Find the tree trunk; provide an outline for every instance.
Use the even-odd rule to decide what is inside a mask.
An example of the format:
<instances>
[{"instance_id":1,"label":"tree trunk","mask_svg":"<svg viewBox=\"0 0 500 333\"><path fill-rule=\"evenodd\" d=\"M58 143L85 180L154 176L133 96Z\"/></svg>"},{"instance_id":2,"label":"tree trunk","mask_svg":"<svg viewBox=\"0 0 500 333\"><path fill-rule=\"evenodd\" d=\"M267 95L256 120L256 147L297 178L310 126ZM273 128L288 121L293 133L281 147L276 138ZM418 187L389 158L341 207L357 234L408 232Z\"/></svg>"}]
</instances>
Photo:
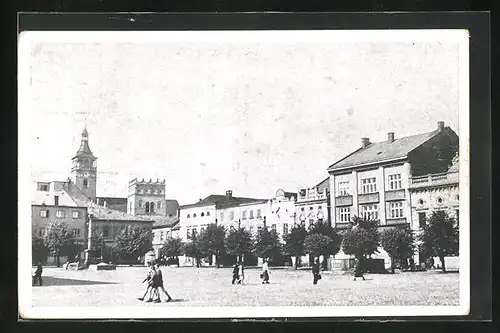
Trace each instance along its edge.
<instances>
[{"instance_id":1,"label":"tree trunk","mask_svg":"<svg viewBox=\"0 0 500 333\"><path fill-rule=\"evenodd\" d=\"M60 257L58 253L56 253L56 267L60 267Z\"/></svg>"},{"instance_id":2,"label":"tree trunk","mask_svg":"<svg viewBox=\"0 0 500 333\"><path fill-rule=\"evenodd\" d=\"M297 271L299 262L299 257L297 254L295 262L295 268Z\"/></svg>"},{"instance_id":3,"label":"tree trunk","mask_svg":"<svg viewBox=\"0 0 500 333\"><path fill-rule=\"evenodd\" d=\"M391 273L394 274L395 272L395 264L394 259L391 255L390 257L391 263Z\"/></svg>"},{"instance_id":4,"label":"tree trunk","mask_svg":"<svg viewBox=\"0 0 500 333\"><path fill-rule=\"evenodd\" d=\"M442 267L442 271L445 272L446 272L445 263L444 256L439 256L441 263Z\"/></svg>"},{"instance_id":5,"label":"tree trunk","mask_svg":"<svg viewBox=\"0 0 500 333\"><path fill-rule=\"evenodd\" d=\"M176 257L177 265L177 267L180 267L180 264L179 259L180 258Z\"/></svg>"}]
</instances>

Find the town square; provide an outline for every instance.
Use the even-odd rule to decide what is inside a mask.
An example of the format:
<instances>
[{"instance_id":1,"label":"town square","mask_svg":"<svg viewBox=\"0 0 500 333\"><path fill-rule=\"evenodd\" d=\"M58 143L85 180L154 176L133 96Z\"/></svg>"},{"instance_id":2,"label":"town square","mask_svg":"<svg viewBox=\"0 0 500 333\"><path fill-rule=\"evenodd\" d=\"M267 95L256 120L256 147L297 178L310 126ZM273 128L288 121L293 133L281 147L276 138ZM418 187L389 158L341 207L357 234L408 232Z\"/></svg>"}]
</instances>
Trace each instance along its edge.
<instances>
[{"instance_id":1,"label":"town square","mask_svg":"<svg viewBox=\"0 0 500 333\"><path fill-rule=\"evenodd\" d=\"M258 268L246 270L246 280L243 285L231 285L231 268L196 268L192 267L178 268L174 267L166 268L162 267L166 289L173 298L173 302L151 303L143 303L137 300L144 292L144 286L141 282L146 272L146 268L136 267L118 267L113 271L70 271L54 268L47 268L44 278L44 286L33 288L33 306L53 306L84 307L91 306L114 307L124 306L133 307L138 305L159 307L200 306L217 307L224 306L357 306L423 306L436 305L451 306L459 304L459 276L457 272L443 274L439 271L435 271L393 274L367 274L365 281L353 281L351 275L323 274L323 279L316 286L311 283L312 275L309 271L278 268L271 271L271 284L261 285Z\"/></svg>"},{"instance_id":2,"label":"town square","mask_svg":"<svg viewBox=\"0 0 500 333\"><path fill-rule=\"evenodd\" d=\"M152 307L156 308L213 307L352 307L387 306L464 307L464 276L468 268L464 228L468 223L463 171L468 170L467 135L459 110L459 56L464 38L459 34L443 43L433 41L407 42L402 38L387 42L368 40L334 42L320 35L304 34L299 43L281 33L248 35L246 42L229 43L231 34L220 32L190 43L161 34L161 39L129 43L98 35L77 41L46 42L42 34L29 42L24 91L27 105L40 109L35 113L24 107L20 113L25 138L20 173L26 173L20 206L27 213L18 224L22 250L28 250L19 274L31 280L30 307Z\"/></svg>"}]
</instances>

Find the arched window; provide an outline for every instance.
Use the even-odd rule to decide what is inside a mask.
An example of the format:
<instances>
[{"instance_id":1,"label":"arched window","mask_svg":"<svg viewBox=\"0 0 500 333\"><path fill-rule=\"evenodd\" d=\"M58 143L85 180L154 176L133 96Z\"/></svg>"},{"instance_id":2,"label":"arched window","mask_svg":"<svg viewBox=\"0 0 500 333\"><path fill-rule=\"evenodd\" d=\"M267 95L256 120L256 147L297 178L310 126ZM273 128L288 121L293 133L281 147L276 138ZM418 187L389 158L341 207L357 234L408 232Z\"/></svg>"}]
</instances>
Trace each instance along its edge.
<instances>
[{"instance_id":1,"label":"arched window","mask_svg":"<svg viewBox=\"0 0 500 333\"><path fill-rule=\"evenodd\" d=\"M210 216L210 212L208 212L207 211L206 216Z\"/></svg>"},{"instance_id":2,"label":"arched window","mask_svg":"<svg viewBox=\"0 0 500 333\"><path fill-rule=\"evenodd\" d=\"M190 214L187 214L187 218L190 218L191 217Z\"/></svg>"},{"instance_id":3,"label":"arched window","mask_svg":"<svg viewBox=\"0 0 500 333\"><path fill-rule=\"evenodd\" d=\"M83 166L85 167L89 167L90 163L89 159L84 159L83 162Z\"/></svg>"},{"instance_id":4,"label":"arched window","mask_svg":"<svg viewBox=\"0 0 500 333\"><path fill-rule=\"evenodd\" d=\"M193 218L196 218L196 213L194 213L193 216Z\"/></svg>"},{"instance_id":5,"label":"arched window","mask_svg":"<svg viewBox=\"0 0 500 333\"><path fill-rule=\"evenodd\" d=\"M149 213L150 209L149 202L146 202L145 207L146 214L147 213Z\"/></svg>"},{"instance_id":6,"label":"arched window","mask_svg":"<svg viewBox=\"0 0 500 333\"><path fill-rule=\"evenodd\" d=\"M89 187L89 183L87 179L85 179L84 178L83 183L84 188L88 188Z\"/></svg>"},{"instance_id":7,"label":"arched window","mask_svg":"<svg viewBox=\"0 0 500 333\"><path fill-rule=\"evenodd\" d=\"M157 208L160 209L161 209L161 203L159 200L157 203Z\"/></svg>"},{"instance_id":8,"label":"arched window","mask_svg":"<svg viewBox=\"0 0 500 333\"><path fill-rule=\"evenodd\" d=\"M150 205L150 212L153 213L154 213L154 209L155 207L154 202L151 202Z\"/></svg>"},{"instance_id":9,"label":"arched window","mask_svg":"<svg viewBox=\"0 0 500 333\"><path fill-rule=\"evenodd\" d=\"M139 200L139 207L142 208L143 206L143 201L141 200Z\"/></svg>"},{"instance_id":10,"label":"arched window","mask_svg":"<svg viewBox=\"0 0 500 333\"><path fill-rule=\"evenodd\" d=\"M205 215L202 211L201 216L202 217Z\"/></svg>"}]
</instances>

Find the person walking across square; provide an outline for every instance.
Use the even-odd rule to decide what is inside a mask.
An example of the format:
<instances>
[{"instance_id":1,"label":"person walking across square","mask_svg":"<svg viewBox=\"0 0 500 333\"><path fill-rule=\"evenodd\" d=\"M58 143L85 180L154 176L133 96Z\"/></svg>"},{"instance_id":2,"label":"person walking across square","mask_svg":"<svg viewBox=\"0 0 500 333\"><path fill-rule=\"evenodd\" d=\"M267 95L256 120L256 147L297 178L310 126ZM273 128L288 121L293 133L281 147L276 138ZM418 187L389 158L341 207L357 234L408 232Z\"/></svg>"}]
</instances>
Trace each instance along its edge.
<instances>
[{"instance_id":1,"label":"person walking across square","mask_svg":"<svg viewBox=\"0 0 500 333\"><path fill-rule=\"evenodd\" d=\"M269 269L267 259L264 259L262 269L262 276L263 280L262 284L269 284Z\"/></svg>"},{"instance_id":2,"label":"person walking across square","mask_svg":"<svg viewBox=\"0 0 500 333\"><path fill-rule=\"evenodd\" d=\"M317 259L313 262L312 266L313 282L314 286L315 285L317 284L318 280L322 279L321 278L320 272L319 259Z\"/></svg>"},{"instance_id":3,"label":"person walking across square","mask_svg":"<svg viewBox=\"0 0 500 333\"><path fill-rule=\"evenodd\" d=\"M163 292L168 298L166 301L167 302L173 301L171 297L165 289L164 287L162 275L162 270L161 272L158 262L155 266L156 270L155 269L156 275L156 281L155 281L158 291L160 288ZM158 295L158 301L160 301L159 294Z\"/></svg>"},{"instance_id":4,"label":"person walking across square","mask_svg":"<svg viewBox=\"0 0 500 333\"><path fill-rule=\"evenodd\" d=\"M39 282L39 286L42 286L42 279L41 274L42 276L42 270L43 272L41 261L38 261L37 267L33 277L33 285L34 285L38 282Z\"/></svg>"},{"instance_id":5,"label":"person walking across square","mask_svg":"<svg viewBox=\"0 0 500 333\"><path fill-rule=\"evenodd\" d=\"M236 264L234 265L232 275L233 273L232 280L232 284L236 284L234 283L239 280L239 267L238 263L234 263Z\"/></svg>"},{"instance_id":6,"label":"person walking across square","mask_svg":"<svg viewBox=\"0 0 500 333\"><path fill-rule=\"evenodd\" d=\"M363 275L363 269L361 263L361 259L360 261L357 257L355 260L355 268L354 277L354 281L355 281L357 280L355 279L361 277L364 281L365 279Z\"/></svg>"}]
</instances>

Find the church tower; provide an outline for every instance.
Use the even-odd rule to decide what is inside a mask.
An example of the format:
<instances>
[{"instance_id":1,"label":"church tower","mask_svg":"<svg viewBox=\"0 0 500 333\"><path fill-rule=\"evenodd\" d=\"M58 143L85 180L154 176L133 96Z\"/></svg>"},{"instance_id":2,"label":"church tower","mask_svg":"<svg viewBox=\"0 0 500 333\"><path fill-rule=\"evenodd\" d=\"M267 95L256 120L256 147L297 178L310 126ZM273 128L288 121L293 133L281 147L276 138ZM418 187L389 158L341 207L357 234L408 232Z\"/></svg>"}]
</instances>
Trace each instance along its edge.
<instances>
[{"instance_id":1,"label":"church tower","mask_svg":"<svg viewBox=\"0 0 500 333\"><path fill-rule=\"evenodd\" d=\"M97 158L93 154L89 147L88 138L88 133L85 127L81 136L81 144L76 154L72 159L71 180L90 200L94 201L96 197L97 167L96 162Z\"/></svg>"}]
</instances>

